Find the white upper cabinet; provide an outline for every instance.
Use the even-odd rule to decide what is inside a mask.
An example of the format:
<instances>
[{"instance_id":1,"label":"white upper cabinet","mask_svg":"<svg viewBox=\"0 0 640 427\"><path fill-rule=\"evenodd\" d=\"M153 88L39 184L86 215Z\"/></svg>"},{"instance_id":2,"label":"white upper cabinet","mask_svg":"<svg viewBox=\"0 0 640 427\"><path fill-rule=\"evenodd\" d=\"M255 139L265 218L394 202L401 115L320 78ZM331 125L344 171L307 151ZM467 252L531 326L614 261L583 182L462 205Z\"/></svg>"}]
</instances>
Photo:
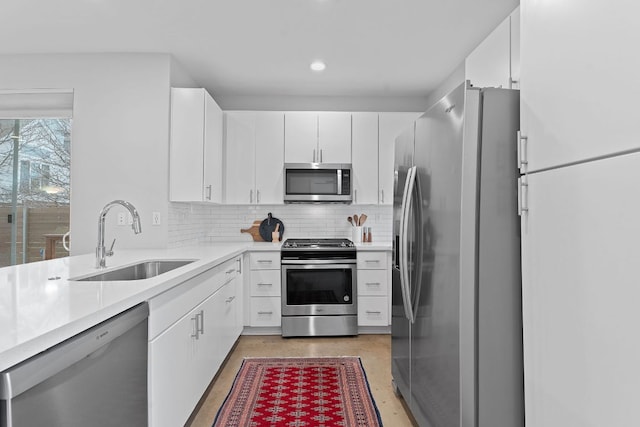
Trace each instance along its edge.
<instances>
[{"instance_id":1,"label":"white upper cabinet","mask_svg":"<svg viewBox=\"0 0 640 427\"><path fill-rule=\"evenodd\" d=\"M284 188L283 178L284 156L284 113L280 112L260 112L256 117L256 141L255 145L256 189L256 202L260 204L282 204Z\"/></svg>"},{"instance_id":2,"label":"white upper cabinet","mask_svg":"<svg viewBox=\"0 0 640 427\"><path fill-rule=\"evenodd\" d=\"M245 204L254 203L255 199L255 112L225 112L225 171L224 175L225 189L225 204Z\"/></svg>"},{"instance_id":3,"label":"white upper cabinet","mask_svg":"<svg viewBox=\"0 0 640 427\"><path fill-rule=\"evenodd\" d=\"M351 113L335 112L324 112L318 114L318 137L319 161L323 163L352 163L351 146L352 142Z\"/></svg>"},{"instance_id":4,"label":"white upper cabinet","mask_svg":"<svg viewBox=\"0 0 640 427\"><path fill-rule=\"evenodd\" d=\"M395 138L406 128L410 126L421 113L370 113L352 113L352 141L354 189L354 204L382 204L391 205L393 201L394 169L394 152Z\"/></svg>"},{"instance_id":5,"label":"white upper cabinet","mask_svg":"<svg viewBox=\"0 0 640 427\"><path fill-rule=\"evenodd\" d=\"M238 111L240 112L225 112L225 203L230 204L283 204L283 169L284 147L284 114L280 112L266 112Z\"/></svg>"},{"instance_id":6,"label":"white upper cabinet","mask_svg":"<svg viewBox=\"0 0 640 427\"><path fill-rule=\"evenodd\" d=\"M398 113L400 112L392 112L388 113L379 113L379 146L378 169L379 176L378 181L379 190L378 193L378 204L393 205L394 176L394 150L396 138L406 129L410 127L413 123L422 113L410 112Z\"/></svg>"},{"instance_id":7,"label":"white upper cabinet","mask_svg":"<svg viewBox=\"0 0 640 427\"><path fill-rule=\"evenodd\" d=\"M286 112L285 117L285 163L307 163L311 162L336 163L351 163L351 114L340 112Z\"/></svg>"},{"instance_id":8,"label":"white upper cabinet","mask_svg":"<svg viewBox=\"0 0 640 427\"><path fill-rule=\"evenodd\" d=\"M285 162L290 163L301 163L316 162L318 155L317 151L318 141L318 118L317 113L309 112L287 112L285 115Z\"/></svg>"},{"instance_id":9,"label":"white upper cabinet","mask_svg":"<svg viewBox=\"0 0 640 427\"><path fill-rule=\"evenodd\" d=\"M203 88L171 88L170 156L170 201L188 201L192 202L203 201L221 203L222 196L222 111L210 95Z\"/></svg>"},{"instance_id":10,"label":"white upper cabinet","mask_svg":"<svg viewBox=\"0 0 640 427\"><path fill-rule=\"evenodd\" d=\"M471 81L472 85L478 87L494 87L513 88L519 77L519 7L495 28L474 50L465 60L465 71L466 79Z\"/></svg>"},{"instance_id":11,"label":"white upper cabinet","mask_svg":"<svg viewBox=\"0 0 640 427\"><path fill-rule=\"evenodd\" d=\"M353 196L353 204L378 204L378 113L352 113L352 148L353 160L352 164Z\"/></svg>"},{"instance_id":12,"label":"white upper cabinet","mask_svg":"<svg viewBox=\"0 0 640 427\"><path fill-rule=\"evenodd\" d=\"M637 105L640 94L640 57L637 53L637 44L640 37L640 27L637 22L637 4L626 0L597 1L564 0L559 2L523 0L521 7L521 125L529 171L558 166L640 148L640 139L637 134L638 109Z\"/></svg>"}]
</instances>

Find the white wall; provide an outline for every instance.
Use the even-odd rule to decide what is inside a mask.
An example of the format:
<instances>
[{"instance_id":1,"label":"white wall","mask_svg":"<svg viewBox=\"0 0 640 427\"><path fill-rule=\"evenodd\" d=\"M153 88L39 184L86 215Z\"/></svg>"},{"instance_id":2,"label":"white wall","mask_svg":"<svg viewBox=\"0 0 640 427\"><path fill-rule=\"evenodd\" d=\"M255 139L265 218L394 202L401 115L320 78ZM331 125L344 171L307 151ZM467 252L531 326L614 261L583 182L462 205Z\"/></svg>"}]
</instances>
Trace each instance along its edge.
<instances>
[{"instance_id":1,"label":"white wall","mask_svg":"<svg viewBox=\"0 0 640 427\"><path fill-rule=\"evenodd\" d=\"M114 199L123 199L132 202L141 214L143 233L136 236L128 226L116 227L116 213L123 210L114 208L107 217L106 240L110 243L113 238L117 238L115 250L119 248L163 247L167 245L168 191L168 165L170 56L165 54L87 54L83 55L13 55L0 57L0 89L65 88L74 90L74 111L72 131L71 202L71 241L72 255L93 252L96 246L98 213L105 204ZM161 226L151 226L152 212L160 212L163 219Z\"/></svg>"}]
</instances>

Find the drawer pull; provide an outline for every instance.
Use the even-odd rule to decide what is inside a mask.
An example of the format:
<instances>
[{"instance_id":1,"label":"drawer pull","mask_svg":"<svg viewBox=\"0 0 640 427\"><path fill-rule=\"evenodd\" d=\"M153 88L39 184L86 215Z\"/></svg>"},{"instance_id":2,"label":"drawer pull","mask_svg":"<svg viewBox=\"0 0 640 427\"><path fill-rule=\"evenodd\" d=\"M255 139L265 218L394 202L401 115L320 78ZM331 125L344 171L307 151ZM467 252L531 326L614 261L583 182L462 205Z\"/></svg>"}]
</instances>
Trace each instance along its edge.
<instances>
[{"instance_id":1,"label":"drawer pull","mask_svg":"<svg viewBox=\"0 0 640 427\"><path fill-rule=\"evenodd\" d=\"M366 263L378 263L381 261L379 260L365 260Z\"/></svg>"},{"instance_id":2,"label":"drawer pull","mask_svg":"<svg viewBox=\"0 0 640 427\"><path fill-rule=\"evenodd\" d=\"M257 260L258 263L271 263L274 261L272 260Z\"/></svg>"},{"instance_id":3,"label":"drawer pull","mask_svg":"<svg viewBox=\"0 0 640 427\"><path fill-rule=\"evenodd\" d=\"M257 286L273 286L273 284L271 283L257 283Z\"/></svg>"},{"instance_id":4,"label":"drawer pull","mask_svg":"<svg viewBox=\"0 0 640 427\"><path fill-rule=\"evenodd\" d=\"M273 313L273 311L258 311L258 315L272 315Z\"/></svg>"},{"instance_id":5,"label":"drawer pull","mask_svg":"<svg viewBox=\"0 0 640 427\"><path fill-rule=\"evenodd\" d=\"M381 311L372 311L368 310L367 309L366 314L381 314Z\"/></svg>"},{"instance_id":6,"label":"drawer pull","mask_svg":"<svg viewBox=\"0 0 640 427\"><path fill-rule=\"evenodd\" d=\"M382 284L379 282L368 282L367 281L366 286L379 286Z\"/></svg>"}]
</instances>

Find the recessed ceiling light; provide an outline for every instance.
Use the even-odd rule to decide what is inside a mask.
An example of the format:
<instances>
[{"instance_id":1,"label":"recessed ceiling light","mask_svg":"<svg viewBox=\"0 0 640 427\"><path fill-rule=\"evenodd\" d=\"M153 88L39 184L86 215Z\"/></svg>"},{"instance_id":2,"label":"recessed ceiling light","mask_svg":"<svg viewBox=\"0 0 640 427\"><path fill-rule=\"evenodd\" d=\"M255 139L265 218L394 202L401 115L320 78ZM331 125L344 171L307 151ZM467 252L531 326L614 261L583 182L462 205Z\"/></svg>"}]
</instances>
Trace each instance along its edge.
<instances>
[{"instance_id":1,"label":"recessed ceiling light","mask_svg":"<svg viewBox=\"0 0 640 427\"><path fill-rule=\"evenodd\" d=\"M320 61L315 61L310 64L310 68L314 71L321 71L325 70L326 66L326 65L324 62Z\"/></svg>"}]
</instances>

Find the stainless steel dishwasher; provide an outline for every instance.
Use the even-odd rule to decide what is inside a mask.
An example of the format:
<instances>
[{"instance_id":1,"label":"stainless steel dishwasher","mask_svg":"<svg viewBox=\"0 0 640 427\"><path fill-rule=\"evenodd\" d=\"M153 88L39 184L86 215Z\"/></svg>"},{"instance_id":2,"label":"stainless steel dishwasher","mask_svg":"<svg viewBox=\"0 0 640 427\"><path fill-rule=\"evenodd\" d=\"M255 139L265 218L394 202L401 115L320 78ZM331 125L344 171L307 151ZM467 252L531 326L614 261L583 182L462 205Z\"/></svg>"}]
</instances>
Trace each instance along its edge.
<instances>
[{"instance_id":1,"label":"stainless steel dishwasher","mask_svg":"<svg viewBox=\"0 0 640 427\"><path fill-rule=\"evenodd\" d=\"M39 426L58 427L147 426L147 369L148 305L143 303L95 326L19 364L0 374L0 427L28 427Z\"/></svg>"}]
</instances>

